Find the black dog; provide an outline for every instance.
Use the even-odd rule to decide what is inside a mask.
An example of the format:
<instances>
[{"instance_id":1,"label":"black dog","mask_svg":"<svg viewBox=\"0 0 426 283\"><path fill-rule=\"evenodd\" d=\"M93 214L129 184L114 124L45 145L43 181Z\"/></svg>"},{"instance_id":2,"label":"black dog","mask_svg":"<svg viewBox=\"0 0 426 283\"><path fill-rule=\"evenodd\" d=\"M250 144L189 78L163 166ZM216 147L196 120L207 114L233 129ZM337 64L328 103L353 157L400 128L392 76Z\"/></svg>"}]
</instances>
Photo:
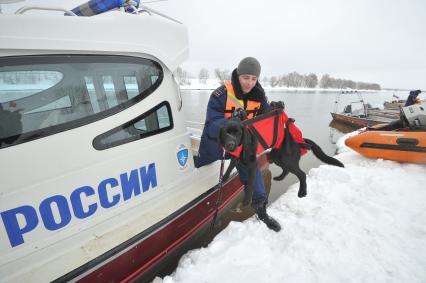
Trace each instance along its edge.
<instances>
[{"instance_id":1,"label":"black dog","mask_svg":"<svg viewBox=\"0 0 426 283\"><path fill-rule=\"evenodd\" d=\"M250 204L253 197L255 176L257 166L256 159L256 153L258 144L256 139L241 122L238 118L230 118L220 130L219 142L226 151L234 151L242 144L243 146L241 154L239 159L235 158L231 158L231 162L223 177L223 181L226 181L238 162L242 162L247 167L248 173L248 180L244 190L245 190L243 205L246 206Z\"/></svg>"},{"instance_id":2,"label":"black dog","mask_svg":"<svg viewBox=\"0 0 426 283\"><path fill-rule=\"evenodd\" d=\"M223 177L224 181L228 179L230 174L238 162L242 162L248 169L248 180L245 188L244 205L249 205L253 196L254 188L253 189L256 167L257 169L256 156L256 152L258 144L257 140L251 132L238 120L234 118L227 121L221 129L219 139L220 143L226 151L233 151L243 144L243 147L240 158L231 157L231 162ZM272 149L268 156L269 161L274 163L283 169L282 174L274 178L275 181L283 180L290 172L296 175L300 182L298 197L303 197L307 195L306 174L299 168L299 163L301 156L301 147L312 150L316 157L325 163L341 167L345 167L342 163L336 159L325 154L319 146L310 139L304 138L305 144L296 143L290 133L288 123L295 122L290 118L285 128L285 137L279 149Z\"/></svg>"}]
</instances>

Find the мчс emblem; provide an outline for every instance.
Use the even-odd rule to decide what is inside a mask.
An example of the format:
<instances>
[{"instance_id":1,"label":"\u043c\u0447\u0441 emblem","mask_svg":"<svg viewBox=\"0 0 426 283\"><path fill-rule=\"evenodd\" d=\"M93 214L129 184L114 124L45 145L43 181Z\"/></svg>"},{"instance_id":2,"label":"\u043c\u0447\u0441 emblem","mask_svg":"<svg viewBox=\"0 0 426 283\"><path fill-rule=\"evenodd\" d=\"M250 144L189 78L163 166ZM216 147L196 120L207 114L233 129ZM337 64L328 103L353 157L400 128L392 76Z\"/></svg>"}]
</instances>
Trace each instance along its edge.
<instances>
[{"instance_id":1,"label":"\u043c\u0447\u0441 emblem","mask_svg":"<svg viewBox=\"0 0 426 283\"><path fill-rule=\"evenodd\" d=\"M186 167L188 163L189 151L185 144L181 144L177 149L177 154L176 154L179 166L180 166L181 169L187 168Z\"/></svg>"}]
</instances>

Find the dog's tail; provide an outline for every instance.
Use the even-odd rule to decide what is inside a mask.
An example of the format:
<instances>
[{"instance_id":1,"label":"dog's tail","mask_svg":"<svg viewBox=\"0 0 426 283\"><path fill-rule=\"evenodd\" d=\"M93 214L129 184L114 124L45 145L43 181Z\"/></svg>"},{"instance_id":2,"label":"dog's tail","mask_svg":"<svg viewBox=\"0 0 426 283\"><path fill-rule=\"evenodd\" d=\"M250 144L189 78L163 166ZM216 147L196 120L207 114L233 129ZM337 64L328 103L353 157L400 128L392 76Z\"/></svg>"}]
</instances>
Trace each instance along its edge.
<instances>
[{"instance_id":1,"label":"dog's tail","mask_svg":"<svg viewBox=\"0 0 426 283\"><path fill-rule=\"evenodd\" d=\"M310 145L311 149L315 156L323 162L328 164L340 167L344 167L344 165L338 160L324 153L320 146L318 145L313 141L309 139L305 138L304 139L306 144Z\"/></svg>"}]
</instances>

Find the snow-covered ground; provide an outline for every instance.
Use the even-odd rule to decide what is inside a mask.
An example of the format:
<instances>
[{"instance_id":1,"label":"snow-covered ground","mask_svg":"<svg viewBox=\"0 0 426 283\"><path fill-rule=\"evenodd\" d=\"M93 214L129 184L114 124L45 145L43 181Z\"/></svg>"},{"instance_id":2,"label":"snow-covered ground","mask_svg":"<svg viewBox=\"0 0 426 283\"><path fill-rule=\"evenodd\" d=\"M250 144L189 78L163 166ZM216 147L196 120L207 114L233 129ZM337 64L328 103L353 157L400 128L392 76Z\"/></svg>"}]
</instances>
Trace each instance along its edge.
<instances>
[{"instance_id":1,"label":"snow-covered ground","mask_svg":"<svg viewBox=\"0 0 426 283\"><path fill-rule=\"evenodd\" d=\"M208 247L188 252L181 260L175 273L162 279L156 278L154 283L245 282L375 282L426 282L426 165L402 164L391 161L367 159L344 146L344 137L338 141L339 153L336 157L345 164L347 168L341 168L325 165L310 170L308 176L308 197L301 199L297 198L298 184L293 185L288 192L270 206L268 212L281 223L283 229L278 233L272 231L254 217L241 223L233 222L210 243Z\"/></svg>"}]
</instances>

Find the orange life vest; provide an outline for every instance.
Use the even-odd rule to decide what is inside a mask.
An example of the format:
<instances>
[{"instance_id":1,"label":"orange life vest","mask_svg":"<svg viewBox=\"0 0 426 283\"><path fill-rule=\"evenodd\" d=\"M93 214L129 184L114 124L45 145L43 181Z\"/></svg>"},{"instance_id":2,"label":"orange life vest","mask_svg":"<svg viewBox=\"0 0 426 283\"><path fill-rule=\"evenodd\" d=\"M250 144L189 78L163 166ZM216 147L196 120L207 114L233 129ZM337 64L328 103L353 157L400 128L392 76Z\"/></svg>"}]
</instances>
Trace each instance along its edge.
<instances>
[{"instance_id":1,"label":"orange life vest","mask_svg":"<svg viewBox=\"0 0 426 283\"><path fill-rule=\"evenodd\" d=\"M302 133L298 127L294 124L294 120L290 120L284 111L280 110L273 110L273 111L260 115L253 119L244 121L243 123L251 133L255 136L258 143L256 154L257 155L272 147L276 149L280 148L285 136L285 129L287 126L293 139L296 143L305 144ZM241 145L234 151L226 151L236 157L240 157L241 153L243 149L243 145ZM301 155L307 154L307 149L301 147Z\"/></svg>"},{"instance_id":2,"label":"orange life vest","mask_svg":"<svg viewBox=\"0 0 426 283\"><path fill-rule=\"evenodd\" d=\"M241 108L245 110L247 114L247 119L251 119L251 118L255 117L260 108L261 104L260 102L253 101L247 100L247 104L245 108L244 101L237 98L236 96L231 81L230 83L229 81L224 83L225 86L227 90L227 98L226 105L224 113L224 118L228 118L232 117L232 113L236 110Z\"/></svg>"}]
</instances>

